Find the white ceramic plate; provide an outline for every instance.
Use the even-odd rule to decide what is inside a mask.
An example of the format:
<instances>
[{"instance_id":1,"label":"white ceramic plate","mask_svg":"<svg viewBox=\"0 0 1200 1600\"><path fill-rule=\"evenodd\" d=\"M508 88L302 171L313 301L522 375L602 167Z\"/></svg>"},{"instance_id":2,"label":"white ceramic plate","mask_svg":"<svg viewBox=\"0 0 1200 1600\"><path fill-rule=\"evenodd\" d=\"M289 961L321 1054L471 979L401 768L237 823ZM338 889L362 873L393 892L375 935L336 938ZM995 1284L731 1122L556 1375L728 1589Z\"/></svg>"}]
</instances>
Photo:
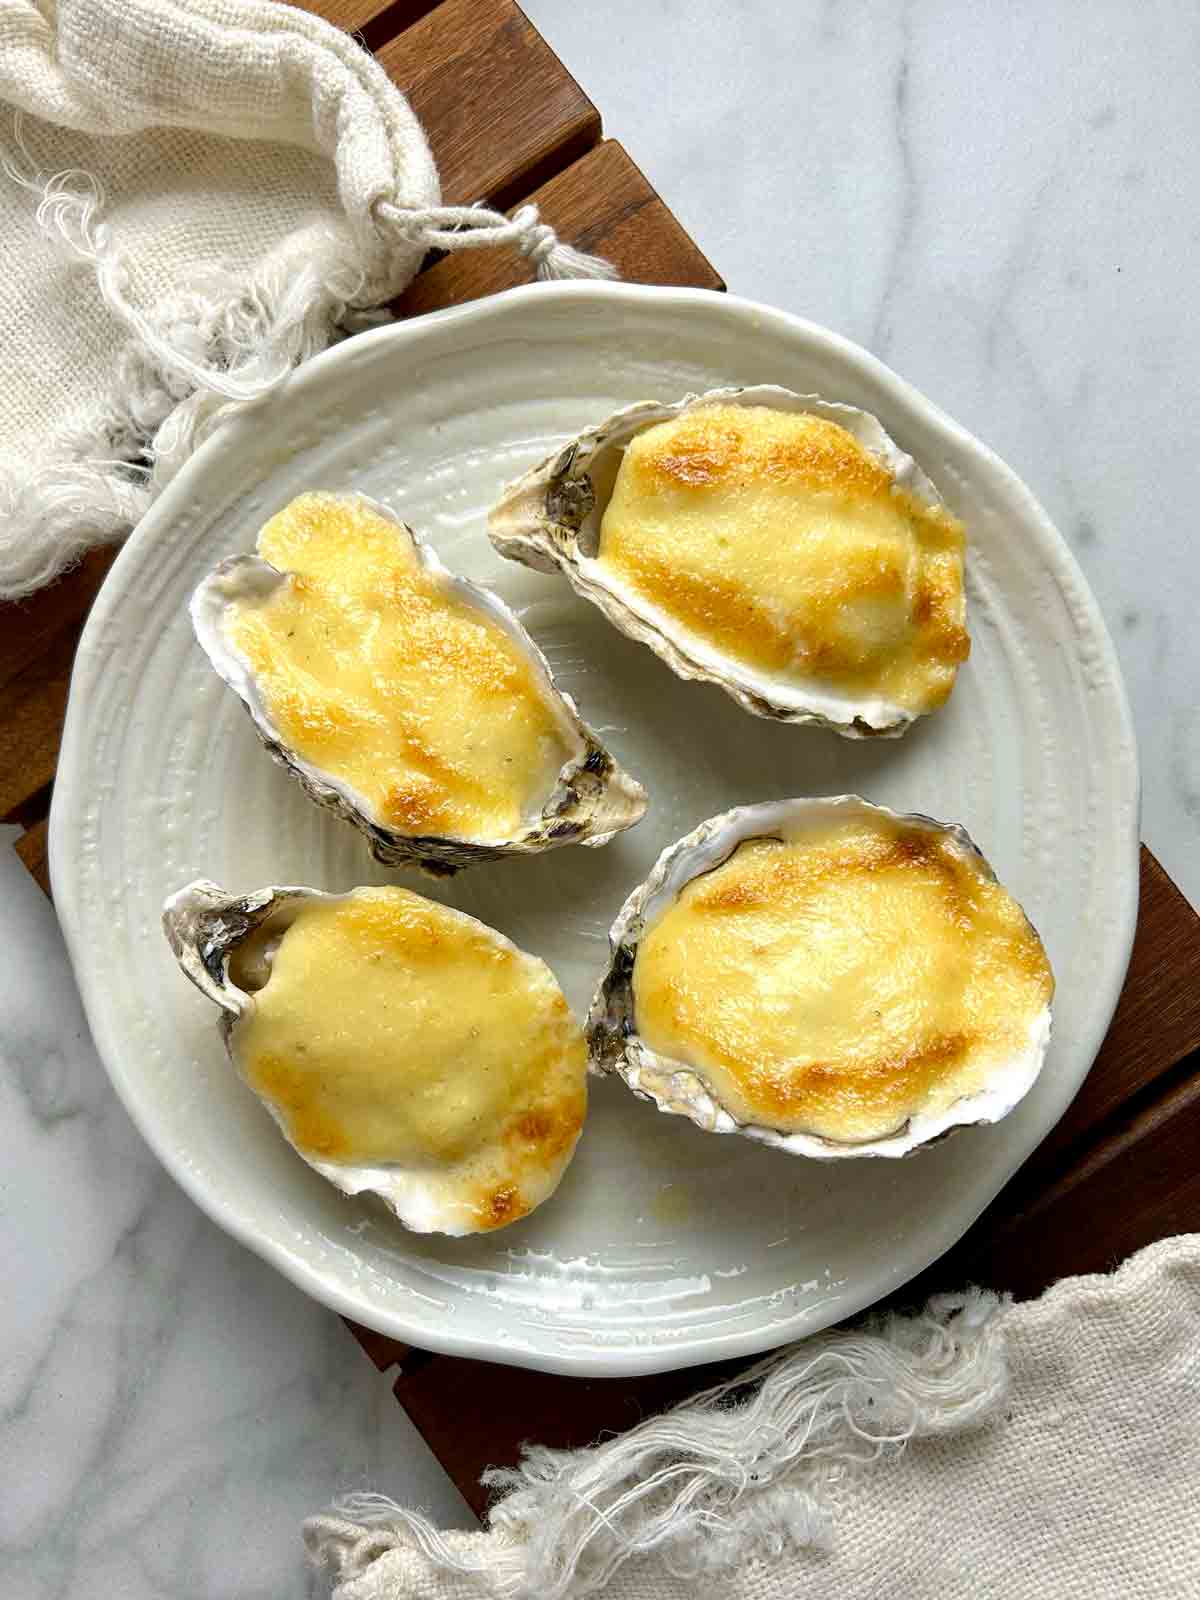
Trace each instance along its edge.
<instances>
[{"instance_id":1,"label":"white ceramic plate","mask_svg":"<svg viewBox=\"0 0 1200 1600\"><path fill-rule=\"evenodd\" d=\"M769 309L703 292L570 284L532 287L357 338L311 363L267 404L229 423L180 474L124 548L90 617L77 662L50 827L54 893L97 1044L122 1099L170 1172L215 1220L323 1302L371 1327L427 1348L592 1375L647 1371L761 1350L835 1322L893 1289L949 1247L1058 1119L1089 1069L1119 992L1132 940L1137 898L1137 770L1130 718L1112 645L1075 562L1031 494L1000 461L871 357L828 332ZM1035 1091L998 1127L967 1131L905 1162L809 1163L660 1114L613 1081L599 1085L576 1160L557 1196L532 1217L496 1235L466 1241L409 1235L371 1203L344 1199L299 1160L225 1062L213 1011L178 973L158 925L163 897L201 873L237 891L295 881L332 889L397 879L372 863L359 834L312 806L258 745L242 707L217 679L192 640L185 604L196 581L223 556L252 549L259 525L302 488L363 489L429 536L450 567L493 585L522 615L583 712L652 795L647 819L608 847L472 868L437 893L549 960L581 1014L602 969L609 921L664 845L720 809L775 797L846 792L964 823L1042 931L1059 980L1053 1047ZM971 655L949 705L899 741L857 743L747 717L719 689L679 682L649 651L618 635L563 582L499 560L484 537L485 511L503 484L579 428L634 400L765 381L866 407L924 467L968 526Z\"/></svg>"}]
</instances>

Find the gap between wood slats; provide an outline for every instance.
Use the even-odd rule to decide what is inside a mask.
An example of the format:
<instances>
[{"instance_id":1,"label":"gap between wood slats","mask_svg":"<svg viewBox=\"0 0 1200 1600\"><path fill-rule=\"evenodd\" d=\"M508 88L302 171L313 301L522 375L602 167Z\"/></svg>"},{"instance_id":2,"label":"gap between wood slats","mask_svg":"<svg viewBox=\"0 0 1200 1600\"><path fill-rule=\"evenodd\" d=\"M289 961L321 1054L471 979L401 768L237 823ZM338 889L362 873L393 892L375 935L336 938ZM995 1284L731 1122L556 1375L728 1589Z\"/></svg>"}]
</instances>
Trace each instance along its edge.
<instances>
[{"instance_id":1,"label":"gap between wood slats","mask_svg":"<svg viewBox=\"0 0 1200 1600\"><path fill-rule=\"evenodd\" d=\"M1143 884L1148 884L1128 983L1110 1035L1087 1082L1060 1127L1072 1122L1071 1137L1060 1143L1053 1133L1045 1144L1053 1160L1039 1153L1019 1172L965 1238L923 1276L898 1294L905 1303L932 1288L978 1275L988 1261L991 1281L1004 1282L992 1238L1012 1240L1013 1230L1067 1198L1120 1158L1150 1159L1138 1142L1149 1137L1183 1161L1182 1176L1152 1157L1151 1184L1114 1184L1127 1198L1121 1207L1097 1205L1080 1242L1096 1248L1096 1271L1118 1248L1108 1240L1112 1217L1124 1218L1122 1238L1144 1243L1136 1228L1145 1224L1145 1203L1165 1181L1184 1194L1200 1141L1200 1003L1200 920L1151 854L1143 849ZM1025 1265L1009 1286L1025 1285L1030 1293L1074 1267L1041 1245L1024 1251ZM46 822L41 820L16 842L17 852L45 892L49 893ZM381 1368L426 1356L352 1325L353 1331ZM1124 1053L1131 1030L1137 1034L1139 1079L1127 1077ZM1190 1205L1182 1225L1200 1228L1200 1209ZM1013 1256L1011 1242L1003 1247L1005 1260ZM1178 1115L1182 1133L1168 1125Z\"/></svg>"},{"instance_id":2,"label":"gap between wood slats","mask_svg":"<svg viewBox=\"0 0 1200 1600\"><path fill-rule=\"evenodd\" d=\"M297 0L288 0L295 8L306 11L357 37L367 50L373 53L395 36L434 10L439 0L377 0Z\"/></svg>"},{"instance_id":3,"label":"gap between wood slats","mask_svg":"<svg viewBox=\"0 0 1200 1600\"><path fill-rule=\"evenodd\" d=\"M1110 1116L1124 1114L1133 1097L1159 1093L1161 1077L1200 1045L1200 918L1154 856L1143 846L1140 855L1140 906L1131 960L1114 1018L1084 1086L1061 1120L1014 1180L1030 1188L1044 1186L1075 1161L1081 1149L1095 1142L1099 1129Z\"/></svg>"},{"instance_id":4,"label":"gap between wood slats","mask_svg":"<svg viewBox=\"0 0 1200 1600\"><path fill-rule=\"evenodd\" d=\"M1063 1162L1078 1158L1069 1175L1036 1196L1025 1211L996 1225L990 1259L995 1267L1007 1250L1014 1263L1002 1275L1012 1285L1023 1275L1030 1293L1041 1287L1050 1262L1046 1240L1056 1239L1073 1251L1073 1262L1049 1272L1051 1276L1078 1268L1077 1246L1086 1229L1101 1266L1145 1241L1136 1234L1149 1209L1157 1226L1164 1215L1190 1219L1200 1203L1190 1166L1167 1160L1172 1150L1188 1158L1195 1144L1195 1126L1200 1109L1200 1085L1196 1083L1197 1058L1189 1057L1138 1090L1131 1100L1120 1099L1143 1068L1147 1038L1161 1048L1160 1028L1163 1017L1182 1010L1182 1002L1163 1005L1161 995L1143 995L1136 953L1127 991L1136 988L1141 1006L1127 1017L1119 1013L1106 1052L1124 1062L1120 1085L1114 1079L1105 1101L1113 1108L1106 1122L1093 1117L1072 1130L1068 1113L1055 1155ZM586 164L622 161L641 180L642 190L589 230L577 230L563 214L548 217L572 243L615 256L613 241L623 224L637 219L644 228L644 208L656 206L710 276L709 286L720 287L719 279L618 145L607 145L576 160L594 141L599 126L592 107L562 68L557 69L575 95L566 94L568 131L531 164L526 140L525 166L506 185L502 183L490 194L494 202L511 203L549 171L560 172L536 198L543 204L561 203L565 208L596 180ZM551 1422L538 1424L520 1395L524 1380L535 1381L543 1395L550 1396L566 1383L577 1422L581 1388L605 1397L604 1426L625 1426L644 1410L655 1409L694 1389L705 1375L693 1372L621 1385L506 1373L525 1431L547 1441L555 1437ZM1143 1186L1123 1215L1121 1244L1114 1244L1113 1235L1100 1235L1094 1226L1096 1185L1111 1182L1113 1165L1131 1156L1139 1160L1156 1153L1164 1158L1155 1167L1159 1183ZM1179 928L1181 907L1194 924L1195 918L1165 874L1147 854L1154 878L1152 889L1157 904L1146 906L1144 924L1157 930L1156 953L1147 954L1144 961L1146 979L1173 963L1178 978L1179 944L1174 934L1166 931L1166 916ZM420 1411L413 1385L435 1381L441 1360L351 1325L352 1330L382 1371L403 1361L396 1392L413 1413ZM364 41L372 46L423 20L429 28L431 5L398 0L396 4L371 13L362 26ZM502 10L510 13L502 23L510 39L533 49L540 45L556 68L559 64L514 7L476 6L475 17L489 11L493 23ZM46 890L45 822L39 823L18 842L17 850ZM483 1364L457 1362L456 1397L462 1412L464 1366L486 1376L495 1370ZM353 4L339 8L334 0L322 10L331 20L349 22ZM648 257L645 236L632 240L636 251L633 276ZM618 1387L631 1416L615 1419L611 1405ZM960 1253L958 1249L935 1269L944 1284ZM668 247L672 275L648 280L679 283L678 263ZM1019 1242L1033 1228L1041 1248L1033 1252ZM461 296L468 299L506 285L496 284ZM456 10L461 19L464 8L447 3L442 14ZM435 1444L446 1461L445 1440L439 1436ZM464 192L451 198L476 198L474 193ZM390 54L402 61L404 52L398 48ZM461 256L442 265L459 266ZM522 22L536 45L519 29ZM1087 1153L1080 1149L1081 1143L1094 1146ZM974 1249L969 1235L963 1246ZM521 1437L519 1425L510 1437ZM344 21L330 12L343 11Z\"/></svg>"},{"instance_id":5,"label":"gap between wood slats","mask_svg":"<svg viewBox=\"0 0 1200 1600\"><path fill-rule=\"evenodd\" d=\"M9 680L8 714L0 719L0 811L28 823L44 813L29 798L47 788L56 764L70 663L83 619L114 556L111 550L89 554L82 566L30 602L0 611L0 685ZM532 196L565 238L610 257L626 280L719 289L722 281L620 145L610 140L595 147ZM528 263L511 251L488 251L449 257L419 278L395 309L410 315L479 297L532 278Z\"/></svg>"},{"instance_id":6,"label":"gap between wood slats","mask_svg":"<svg viewBox=\"0 0 1200 1600\"><path fill-rule=\"evenodd\" d=\"M1138 1249L1170 1233L1200 1228L1200 1171L1193 1156L1200 1140L1200 1059L1192 1057L1186 1081L1139 1114L1122 1133L1096 1150L1077 1170L1027 1210L988 1229L986 1217L958 1248L888 1301L893 1307L920 1304L932 1292L979 1282L1028 1299L1067 1275L1110 1270ZM476 1514L482 1516L489 1497L478 1481L485 1466L514 1466L524 1440L563 1449L583 1446L633 1424L747 1368L750 1359L630 1379L593 1380L499 1368L489 1363L434 1357L425 1367L401 1371L394 1385L395 1395Z\"/></svg>"},{"instance_id":7,"label":"gap between wood slats","mask_svg":"<svg viewBox=\"0 0 1200 1600\"><path fill-rule=\"evenodd\" d=\"M90 552L76 568L28 600L0 604L0 821L31 822L45 814L57 760L71 667L85 617L117 552L108 548Z\"/></svg>"},{"instance_id":8,"label":"gap between wood slats","mask_svg":"<svg viewBox=\"0 0 1200 1600\"><path fill-rule=\"evenodd\" d=\"M502 210L513 208L535 189L586 153L600 139L600 114L513 0L395 0L389 5L370 0L317 0L304 8L355 34L409 99L424 128L438 165L445 203L458 204L483 200Z\"/></svg>"},{"instance_id":9,"label":"gap between wood slats","mask_svg":"<svg viewBox=\"0 0 1200 1600\"><path fill-rule=\"evenodd\" d=\"M407 96L428 137L440 173L444 198L451 205L485 199L507 205L595 143L600 135L600 113L512 0L443 0L439 7L380 48L376 58Z\"/></svg>"},{"instance_id":10,"label":"gap between wood slats","mask_svg":"<svg viewBox=\"0 0 1200 1600\"><path fill-rule=\"evenodd\" d=\"M893 1305L919 1304L932 1292L980 1281L1027 1297L1072 1273L1103 1270L1166 1233L1200 1227L1200 1173L1193 1156L1200 1143L1199 987L1190 977L1200 961L1200 920L1148 851L1142 850L1143 899L1130 983L1098 1065L1117 1075L1118 1086L1104 1084L1091 1114L1080 1117L1075 1139L1054 1172L1044 1169L1041 1181L1017 1175L959 1244L891 1299ZM487 1497L477 1480L485 1465L513 1465L523 1439L564 1447L589 1443L602 1431L622 1429L747 1366L741 1362L629 1380L586 1380L517 1371L505 1374L491 1364L434 1357L422 1368L402 1367L394 1385L397 1398L473 1508L482 1515ZM1134 1094L1124 1076L1122 1052L1137 1034L1138 1072L1150 1075ZM1086 1112L1091 1095L1089 1078L1076 1105ZM471 1430L460 1427L463 1414L475 1419ZM1171 960L1180 962L1179 982Z\"/></svg>"},{"instance_id":11,"label":"gap between wood slats","mask_svg":"<svg viewBox=\"0 0 1200 1600\"><path fill-rule=\"evenodd\" d=\"M32 829L40 824L48 817L53 789L53 781L49 781L0 817L0 822Z\"/></svg>"},{"instance_id":12,"label":"gap between wood slats","mask_svg":"<svg viewBox=\"0 0 1200 1600\"><path fill-rule=\"evenodd\" d=\"M365 48L374 54L401 33L423 19L435 10L441 0L394 0L355 29Z\"/></svg>"},{"instance_id":13,"label":"gap between wood slats","mask_svg":"<svg viewBox=\"0 0 1200 1600\"><path fill-rule=\"evenodd\" d=\"M607 139L527 197L567 243L610 260L624 281L675 287L682 286L721 290L723 281L619 143ZM480 251L444 257L421 274L392 307L398 314L410 317L451 305L473 301L533 279L528 262L510 251Z\"/></svg>"},{"instance_id":14,"label":"gap between wood slats","mask_svg":"<svg viewBox=\"0 0 1200 1600\"><path fill-rule=\"evenodd\" d=\"M36 823L15 841L16 852L38 885L49 898L51 891L48 856L48 821L44 819Z\"/></svg>"},{"instance_id":15,"label":"gap between wood slats","mask_svg":"<svg viewBox=\"0 0 1200 1600\"><path fill-rule=\"evenodd\" d=\"M105 548L90 551L78 565L56 580L53 585L24 600L0 603L0 690L44 654L59 634L73 623L81 625L116 555L115 549Z\"/></svg>"},{"instance_id":16,"label":"gap between wood slats","mask_svg":"<svg viewBox=\"0 0 1200 1600\"><path fill-rule=\"evenodd\" d=\"M1110 1271L1140 1248L1174 1233L1200 1231L1200 1078L1200 1053L1192 1053L1155 1084L1154 1092L1114 1116L1075 1165L1054 1183L1014 1210L1003 1193L959 1245L895 1299L916 1304L931 1290L974 1282L1025 1298L1036 1296L1065 1276Z\"/></svg>"},{"instance_id":17,"label":"gap between wood slats","mask_svg":"<svg viewBox=\"0 0 1200 1600\"><path fill-rule=\"evenodd\" d=\"M982 1232L996 1211L1021 1211L1086 1161L1094 1150L1124 1136L1123 1130L1185 1090L1200 1062L1200 920L1154 857L1142 847L1142 883L1154 885L1144 897L1130 973L1110 1033L1074 1104L1040 1149L1024 1164L975 1227ZM45 892L49 893L46 822L40 821L15 842L18 854ZM1130 1032L1137 1037L1137 1077L1128 1076L1125 1053ZM971 1249L975 1230L953 1252ZM1063 1127L1069 1136L1058 1138Z\"/></svg>"},{"instance_id":18,"label":"gap between wood slats","mask_svg":"<svg viewBox=\"0 0 1200 1600\"><path fill-rule=\"evenodd\" d=\"M3 711L0 721L0 821L7 822L27 817L30 801L47 790L55 774L73 660L78 642L79 626L72 623L53 640L46 653L2 687Z\"/></svg>"},{"instance_id":19,"label":"gap between wood slats","mask_svg":"<svg viewBox=\"0 0 1200 1600\"><path fill-rule=\"evenodd\" d=\"M409 1357L415 1353L411 1347L342 1317L342 1321L379 1371L383 1372L403 1362L407 1365ZM426 1352L415 1352L424 1357Z\"/></svg>"}]
</instances>

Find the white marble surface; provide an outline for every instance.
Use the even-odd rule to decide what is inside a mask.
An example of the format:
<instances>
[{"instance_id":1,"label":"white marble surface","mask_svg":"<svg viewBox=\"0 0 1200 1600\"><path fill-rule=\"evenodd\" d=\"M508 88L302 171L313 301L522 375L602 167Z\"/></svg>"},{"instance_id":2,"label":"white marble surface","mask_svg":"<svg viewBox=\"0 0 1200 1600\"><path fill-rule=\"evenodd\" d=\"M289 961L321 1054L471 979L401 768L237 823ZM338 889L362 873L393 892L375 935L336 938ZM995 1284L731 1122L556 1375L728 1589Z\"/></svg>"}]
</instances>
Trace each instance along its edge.
<instances>
[{"instance_id":1,"label":"white marble surface","mask_svg":"<svg viewBox=\"0 0 1200 1600\"><path fill-rule=\"evenodd\" d=\"M1083 563L1121 650L1142 741L1146 838L1194 901L1200 901L1200 661L1191 398L1200 364L1200 321L1194 292L1200 105L1194 90L1200 16L1187 0L973 6L694 0L526 0L526 8L733 289L822 321L875 350L1007 458L1044 500ZM18 1600L272 1598L307 1592L298 1546L299 1519L340 1489L379 1486L465 1524L465 1509L341 1325L208 1224L161 1173L114 1099L90 1044L51 912L8 852L0 831L0 1271L8 1289L0 1356L0 1594Z\"/></svg>"},{"instance_id":2,"label":"white marble surface","mask_svg":"<svg viewBox=\"0 0 1200 1600\"><path fill-rule=\"evenodd\" d=\"M8 847L0 849L0 901L8 937L0 977L0 1280L7 1286L0 1335L0 1594L7 1600L255 1599L307 1593L299 1542L300 1520L339 1491L388 1485L462 1526L473 1525L470 1513L343 1324L210 1224L164 1173L116 1101L89 1039L52 910Z\"/></svg>"},{"instance_id":3,"label":"white marble surface","mask_svg":"<svg viewBox=\"0 0 1200 1600\"><path fill-rule=\"evenodd\" d=\"M607 134L622 141L736 293L780 305L868 346L1006 459L1040 497L1082 563L1119 647L1137 721L1143 765L1144 837L1195 903L1200 901L1200 562L1195 534L1196 432L1192 404L1200 355L1200 299L1195 291L1196 187L1200 171L1200 100L1195 91L1200 12L1186 0L1005 0L1004 5L799 3L795 0L619 0L599 7L535 0L525 8L603 111Z\"/></svg>"}]
</instances>

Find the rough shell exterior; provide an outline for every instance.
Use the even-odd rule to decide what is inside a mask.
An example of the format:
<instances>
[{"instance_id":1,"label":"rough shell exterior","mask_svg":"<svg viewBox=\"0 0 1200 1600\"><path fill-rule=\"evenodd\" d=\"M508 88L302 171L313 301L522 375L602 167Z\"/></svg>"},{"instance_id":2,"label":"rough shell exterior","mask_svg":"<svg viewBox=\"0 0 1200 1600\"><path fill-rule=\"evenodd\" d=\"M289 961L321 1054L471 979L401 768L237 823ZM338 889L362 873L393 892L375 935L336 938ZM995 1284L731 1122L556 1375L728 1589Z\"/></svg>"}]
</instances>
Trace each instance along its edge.
<instances>
[{"instance_id":1,"label":"rough shell exterior","mask_svg":"<svg viewBox=\"0 0 1200 1600\"><path fill-rule=\"evenodd\" d=\"M643 932L692 879L722 864L744 840L774 836L791 820L828 813L833 816L858 809L943 835L988 879L995 878L990 866L964 829L917 814L899 814L851 795L825 799L798 799L732 809L707 820L662 853L647 879L627 899L610 932L610 965L590 1007L587 1029L591 1067L598 1074L617 1073L637 1095L654 1103L662 1111L687 1117L708 1132L740 1134L791 1153L825 1160L867 1156L901 1157L963 1126L995 1122L1008 1113L1034 1085L1050 1040L1050 1006L1034 1021L1025 1049L996 1071L986 1090L961 1100L941 1115L914 1118L894 1133L874 1141L846 1145L813 1135L738 1123L691 1067L653 1052L638 1036L632 981L634 962Z\"/></svg>"},{"instance_id":2,"label":"rough shell exterior","mask_svg":"<svg viewBox=\"0 0 1200 1600\"><path fill-rule=\"evenodd\" d=\"M248 663L229 645L221 625L224 610L239 599L265 599L287 576L257 556L236 556L223 561L196 589L189 607L196 637L218 674L243 701L259 738L276 761L297 780L311 799L363 832L375 858L386 865L415 865L441 878L477 862L537 853L575 842L598 847L640 819L646 809L646 792L615 760L579 716L574 701L557 687L547 660L517 618L496 595L450 573L412 529L396 521L397 536L410 540L423 567L459 598L483 611L509 633L527 656L563 727L578 743L578 754L562 768L555 788L521 833L505 841L474 841L468 838L403 835L374 817L367 799L287 746L256 688Z\"/></svg>"},{"instance_id":3,"label":"rough shell exterior","mask_svg":"<svg viewBox=\"0 0 1200 1600\"><path fill-rule=\"evenodd\" d=\"M652 649L680 678L717 683L749 713L774 720L828 727L848 738L900 737L916 718L912 712L883 700L861 701L822 692L818 700L789 684L768 693L729 657L700 660L694 642L638 613L607 582L597 564L600 522L612 490L623 447L640 431L691 410L732 403L821 416L842 426L884 463L897 482L924 504L941 506L937 490L912 459L897 447L874 416L853 407L765 385L715 390L670 403L642 402L620 411L587 430L510 485L489 516L489 537L501 555L547 573L562 572L579 595L596 605L617 629Z\"/></svg>"}]
</instances>

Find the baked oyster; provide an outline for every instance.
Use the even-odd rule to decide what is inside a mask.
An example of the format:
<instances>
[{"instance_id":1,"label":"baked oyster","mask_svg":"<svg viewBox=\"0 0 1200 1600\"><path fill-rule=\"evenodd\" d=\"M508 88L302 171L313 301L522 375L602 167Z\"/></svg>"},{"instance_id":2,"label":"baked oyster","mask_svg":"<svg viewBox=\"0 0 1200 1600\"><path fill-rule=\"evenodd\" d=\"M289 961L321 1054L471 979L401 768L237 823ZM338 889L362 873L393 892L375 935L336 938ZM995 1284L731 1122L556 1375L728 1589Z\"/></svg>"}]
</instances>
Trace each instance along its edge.
<instances>
[{"instance_id":1,"label":"baked oyster","mask_svg":"<svg viewBox=\"0 0 1200 1600\"><path fill-rule=\"evenodd\" d=\"M720 684L745 710L761 717L829 727L850 738L898 734L946 700L969 649L963 587L963 530L924 473L867 412L772 386L715 390L670 404L647 402L626 408L585 431L510 486L489 517L489 535L500 554L547 572L558 570L621 631L650 647L678 676Z\"/></svg>"},{"instance_id":2,"label":"baked oyster","mask_svg":"<svg viewBox=\"0 0 1200 1600\"><path fill-rule=\"evenodd\" d=\"M583 1035L548 967L478 920L400 887L361 888L337 895L302 887L276 887L232 897L214 883L199 879L168 899L163 929L186 976L221 1009L220 1028L230 1060L303 1160L346 1194L375 1193L409 1230L457 1235L493 1230L515 1221L550 1197L570 1162L586 1110L586 1052Z\"/></svg>"},{"instance_id":3,"label":"baked oyster","mask_svg":"<svg viewBox=\"0 0 1200 1600\"><path fill-rule=\"evenodd\" d=\"M303 494L267 522L258 538L258 555L226 559L196 589L190 607L196 637L220 676L243 699L262 742L314 799L364 832L374 856L386 864L414 863L443 876L471 862L537 852L574 842L598 846L642 817L647 799L640 785L621 770L554 681L543 654L510 610L493 594L451 574L414 532L361 495Z\"/></svg>"},{"instance_id":4,"label":"baked oyster","mask_svg":"<svg viewBox=\"0 0 1200 1600\"><path fill-rule=\"evenodd\" d=\"M1053 976L1038 935L962 829L846 797L798 799L734 809L705 822L661 855L649 877L627 900L611 932L611 964L592 1005L587 1024L593 1069L618 1073L637 1094L711 1132L735 1132L793 1153L820 1158L904 1155L961 1125L997 1121L1020 1101L1038 1076L1050 1035Z\"/></svg>"}]
</instances>

